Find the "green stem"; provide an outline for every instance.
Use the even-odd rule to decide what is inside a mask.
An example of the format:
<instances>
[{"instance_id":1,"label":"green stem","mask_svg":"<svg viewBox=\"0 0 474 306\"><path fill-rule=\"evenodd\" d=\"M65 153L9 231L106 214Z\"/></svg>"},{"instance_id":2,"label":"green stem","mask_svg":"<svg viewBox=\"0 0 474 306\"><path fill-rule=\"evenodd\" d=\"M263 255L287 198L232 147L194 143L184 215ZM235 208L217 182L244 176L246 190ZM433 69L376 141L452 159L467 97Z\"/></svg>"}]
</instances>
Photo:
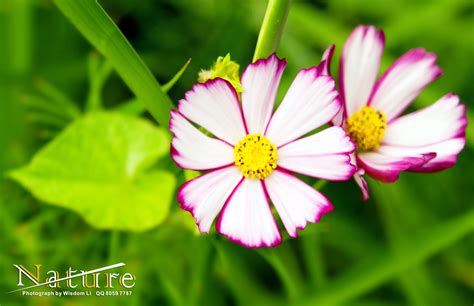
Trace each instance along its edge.
<instances>
[{"instance_id":1,"label":"green stem","mask_svg":"<svg viewBox=\"0 0 474 306\"><path fill-rule=\"evenodd\" d=\"M116 230L114 230L110 232L109 242L109 246L108 259L110 263L112 263L117 259L118 251L120 240L120 232Z\"/></svg>"},{"instance_id":2,"label":"green stem","mask_svg":"<svg viewBox=\"0 0 474 306\"><path fill-rule=\"evenodd\" d=\"M86 111L90 111L101 110L103 106L102 95L103 88L106 82L113 70L113 68L108 60L101 60L97 54L92 54L89 58L88 66L89 78L89 91L88 96L86 102Z\"/></svg>"},{"instance_id":3,"label":"green stem","mask_svg":"<svg viewBox=\"0 0 474 306\"><path fill-rule=\"evenodd\" d=\"M263 22L260 31L254 55L253 62L260 58L264 58L275 52L279 44L286 21L290 7L291 0L269 0Z\"/></svg>"},{"instance_id":4,"label":"green stem","mask_svg":"<svg viewBox=\"0 0 474 306\"><path fill-rule=\"evenodd\" d=\"M140 101L144 103L147 109L157 122L163 126L168 126L169 118L169 110L174 107L169 97L163 90L150 71L124 36L112 20L100 5L94 0L54 0L54 2L60 10L91 43L107 59L123 80Z\"/></svg>"},{"instance_id":5,"label":"green stem","mask_svg":"<svg viewBox=\"0 0 474 306\"><path fill-rule=\"evenodd\" d=\"M266 250L262 249L258 251L263 258L272 266L282 282L288 298L289 302L294 302L299 296L304 285L301 274L299 272L299 268L296 260L296 256L290 247L290 245L276 249L270 249Z\"/></svg>"},{"instance_id":6,"label":"green stem","mask_svg":"<svg viewBox=\"0 0 474 306\"><path fill-rule=\"evenodd\" d=\"M306 235L301 237L302 241L302 247L303 255L306 267L308 272L309 278L309 285L311 289L320 289L326 282L325 264L322 252L321 240L320 231Z\"/></svg>"}]
</instances>

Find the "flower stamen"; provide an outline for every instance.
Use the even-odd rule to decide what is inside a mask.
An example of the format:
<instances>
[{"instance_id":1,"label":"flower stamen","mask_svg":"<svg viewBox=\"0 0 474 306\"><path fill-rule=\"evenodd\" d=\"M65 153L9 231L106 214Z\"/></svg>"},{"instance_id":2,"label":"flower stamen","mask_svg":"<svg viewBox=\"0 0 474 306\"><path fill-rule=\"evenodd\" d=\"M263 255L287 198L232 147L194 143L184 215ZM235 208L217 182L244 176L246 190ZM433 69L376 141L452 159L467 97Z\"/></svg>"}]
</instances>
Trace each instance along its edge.
<instances>
[{"instance_id":1,"label":"flower stamen","mask_svg":"<svg viewBox=\"0 0 474 306\"><path fill-rule=\"evenodd\" d=\"M346 131L350 137L356 144L358 150L364 151L368 151L376 149L379 147L384 135L387 126L385 113L377 111L371 106L363 106L360 110L355 113L347 120Z\"/></svg>"},{"instance_id":2,"label":"flower stamen","mask_svg":"<svg viewBox=\"0 0 474 306\"><path fill-rule=\"evenodd\" d=\"M265 136L258 134L251 134L247 135L235 145L234 149L235 159L235 164L237 167L246 178L254 178L263 179L269 175L276 168L277 152L276 154L277 149L275 145L270 142Z\"/></svg>"}]
</instances>

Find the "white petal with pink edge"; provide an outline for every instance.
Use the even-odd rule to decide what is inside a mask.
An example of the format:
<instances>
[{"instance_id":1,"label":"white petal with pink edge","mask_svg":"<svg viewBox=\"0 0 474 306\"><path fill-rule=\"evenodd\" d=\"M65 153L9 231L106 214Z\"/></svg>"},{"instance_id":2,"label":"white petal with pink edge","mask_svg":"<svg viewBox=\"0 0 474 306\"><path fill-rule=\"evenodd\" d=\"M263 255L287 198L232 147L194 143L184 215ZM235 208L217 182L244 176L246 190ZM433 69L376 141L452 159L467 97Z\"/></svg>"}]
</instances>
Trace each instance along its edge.
<instances>
[{"instance_id":1,"label":"white petal with pink edge","mask_svg":"<svg viewBox=\"0 0 474 306\"><path fill-rule=\"evenodd\" d=\"M261 59L249 65L242 74L241 81L243 87L242 98L242 106L249 134L260 133L264 133L272 114L275 100L281 77L286 64L286 60L280 60L273 54L267 59Z\"/></svg>"},{"instance_id":2,"label":"white petal with pink edge","mask_svg":"<svg viewBox=\"0 0 474 306\"><path fill-rule=\"evenodd\" d=\"M203 84L195 84L193 89L185 93L185 99L179 100L178 111L188 119L206 129L214 135L232 145L234 145L245 136L246 131L242 113L236 92L229 82L222 79L217 78L208 81Z\"/></svg>"},{"instance_id":3,"label":"white petal with pink edge","mask_svg":"<svg viewBox=\"0 0 474 306\"><path fill-rule=\"evenodd\" d=\"M208 233L213 221L222 209L226 201L243 177L239 170L233 166L212 171L185 183L178 192L178 199L182 208L192 213L197 222L200 231Z\"/></svg>"},{"instance_id":4,"label":"white petal with pink edge","mask_svg":"<svg viewBox=\"0 0 474 306\"><path fill-rule=\"evenodd\" d=\"M328 76L318 76L318 67L313 67L308 69L304 69L299 72L289 89L281 104L271 119L267 130L266 135L277 147L288 143L317 128L330 121L339 110L341 106L335 86L334 80Z\"/></svg>"},{"instance_id":5,"label":"white petal with pink edge","mask_svg":"<svg viewBox=\"0 0 474 306\"><path fill-rule=\"evenodd\" d=\"M333 208L329 200L323 195L308 185L292 175L282 171L276 170L263 181L269 196L279 215L288 233L292 237L297 237L297 229L305 229L307 222L317 223L321 216L330 212Z\"/></svg>"},{"instance_id":6,"label":"white petal with pink edge","mask_svg":"<svg viewBox=\"0 0 474 306\"><path fill-rule=\"evenodd\" d=\"M350 161L357 169L358 170L354 173L353 178L362 192L362 199L365 201L369 199L369 192L368 185L365 179L364 178L365 170L362 168L357 168L357 160L355 152L350 154L351 161Z\"/></svg>"},{"instance_id":7,"label":"white petal with pink edge","mask_svg":"<svg viewBox=\"0 0 474 306\"><path fill-rule=\"evenodd\" d=\"M330 69L330 67L333 55L335 49L335 45L331 44L325 51L322 56L321 63L317 66L318 68L318 72L320 75L327 76L331 76Z\"/></svg>"},{"instance_id":8,"label":"white petal with pink edge","mask_svg":"<svg viewBox=\"0 0 474 306\"><path fill-rule=\"evenodd\" d=\"M341 109L339 111L331 121L331 125L343 127L344 126L345 118L346 120L345 112L343 107L341 107Z\"/></svg>"},{"instance_id":9,"label":"white petal with pink edge","mask_svg":"<svg viewBox=\"0 0 474 306\"><path fill-rule=\"evenodd\" d=\"M337 181L347 180L355 173L355 167L350 162L350 158L349 154L355 150L355 146L341 127L331 127L318 133L292 142L278 149L278 155L277 166L295 172L319 178Z\"/></svg>"},{"instance_id":10,"label":"white petal with pink edge","mask_svg":"<svg viewBox=\"0 0 474 306\"><path fill-rule=\"evenodd\" d=\"M400 156L415 155L432 152L436 153L436 157L431 160L427 163L421 166L410 168L409 171L426 172L432 172L442 170L451 167L456 161L456 157L463 148L465 143L465 134L467 123L465 106L459 103L459 97L453 94L447 94L432 105L420 110L393 120L388 126L383 141L383 145L381 151Z\"/></svg>"},{"instance_id":11,"label":"white petal with pink edge","mask_svg":"<svg viewBox=\"0 0 474 306\"><path fill-rule=\"evenodd\" d=\"M394 156L381 153L382 147L377 150L379 151L359 153L357 156L357 162L358 166L364 169L366 174L378 180L385 182L395 182L399 177L400 173L414 167L422 165L435 157L437 155L432 153L424 154L420 154L413 156Z\"/></svg>"},{"instance_id":12,"label":"white petal with pink edge","mask_svg":"<svg viewBox=\"0 0 474 306\"><path fill-rule=\"evenodd\" d=\"M380 152L398 156L413 156L425 154L431 154L436 156L425 163L412 166L406 170L408 171L419 172L434 172L443 170L452 167L456 162L457 156L463 148L466 142L465 137L459 137L424 146L414 147L393 146L385 145L378 149Z\"/></svg>"},{"instance_id":13,"label":"white petal with pink edge","mask_svg":"<svg viewBox=\"0 0 474 306\"><path fill-rule=\"evenodd\" d=\"M427 53L424 49L418 48L409 51L396 60L387 70L375 85L374 90L368 104L376 109L385 113L388 121L395 118L407 107L411 104L411 103L427 85L439 77L442 72L436 63L436 56L432 53Z\"/></svg>"},{"instance_id":14,"label":"white petal with pink edge","mask_svg":"<svg viewBox=\"0 0 474 306\"><path fill-rule=\"evenodd\" d=\"M219 217L216 228L218 232L222 234L232 241L247 247L271 247L281 243L281 235L268 203L261 180L251 179L244 179L228 200Z\"/></svg>"},{"instance_id":15,"label":"white petal with pink edge","mask_svg":"<svg viewBox=\"0 0 474 306\"><path fill-rule=\"evenodd\" d=\"M171 145L171 155L173 159L181 168L197 170L207 170L217 168L234 163L234 155L233 148L226 143L218 139L212 138L204 134L195 127L180 114L176 111L171 111L170 126L170 130L174 135Z\"/></svg>"},{"instance_id":16,"label":"white petal with pink edge","mask_svg":"<svg viewBox=\"0 0 474 306\"><path fill-rule=\"evenodd\" d=\"M341 93L345 102L346 116L349 117L367 103L373 88L378 72L381 58L384 48L385 40L383 31L379 31L373 26L358 26L353 31L347 40L343 48L340 64L339 82L341 89Z\"/></svg>"},{"instance_id":17,"label":"white petal with pink edge","mask_svg":"<svg viewBox=\"0 0 474 306\"><path fill-rule=\"evenodd\" d=\"M365 201L369 199L369 194L368 185L366 181L363 176L363 174L366 172L362 170L364 169L358 169L360 170L356 172L353 177L355 181L361 190L362 194L362 199Z\"/></svg>"},{"instance_id":18,"label":"white petal with pink edge","mask_svg":"<svg viewBox=\"0 0 474 306\"><path fill-rule=\"evenodd\" d=\"M464 137L467 123L465 114L466 110L464 105L459 104L459 97L453 94L448 94L443 97L433 104L418 111L405 115L394 120L388 125L383 141L383 144L398 146L418 147L433 144L453 138Z\"/></svg>"}]
</instances>

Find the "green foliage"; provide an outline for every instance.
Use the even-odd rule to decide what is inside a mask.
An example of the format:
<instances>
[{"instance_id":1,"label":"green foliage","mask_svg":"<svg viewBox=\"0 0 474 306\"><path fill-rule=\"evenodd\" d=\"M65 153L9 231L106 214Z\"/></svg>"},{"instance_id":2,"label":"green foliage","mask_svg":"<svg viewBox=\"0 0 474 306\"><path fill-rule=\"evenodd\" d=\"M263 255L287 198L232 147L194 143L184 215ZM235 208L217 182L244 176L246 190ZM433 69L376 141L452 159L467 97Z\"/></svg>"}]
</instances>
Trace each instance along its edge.
<instances>
[{"instance_id":1,"label":"green foliage","mask_svg":"<svg viewBox=\"0 0 474 306\"><path fill-rule=\"evenodd\" d=\"M96 0L73 1L69 0L54 0L57 6L95 47L107 58L125 82L135 94L146 106L155 119L162 125L167 126L169 119L169 111L173 106L170 99L164 92L147 67L139 57L135 51L107 14L97 2Z\"/></svg>"},{"instance_id":2,"label":"green foliage","mask_svg":"<svg viewBox=\"0 0 474 306\"><path fill-rule=\"evenodd\" d=\"M144 103L141 103L138 99L134 98L119 105L116 110L123 113L131 115L139 115L145 112L146 109ZM181 78L191 62L190 58L177 73L166 83L162 87L163 91L167 93L177 82Z\"/></svg>"},{"instance_id":3,"label":"green foliage","mask_svg":"<svg viewBox=\"0 0 474 306\"><path fill-rule=\"evenodd\" d=\"M474 286L473 183L474 179L472 105L473 100L474 7L471 0L414 1L404 0L373 1L369 0L294 1L288 11L289 1L270 1L266 15L266 1L190 0L122 0L82 1L52 0L2 0L0 8L0 172L31 163L14 175L35 197L11 180L0 179L0 292L12 291L17 275L11 265L41 263L46 268L95 268L114 260L123 261L138 278L133 296L122 299L99 297L62 299L2 295L0 299L2 305L191 305L441 305L470 305ZM402 174L398 182L390 185L369 181L372 198L367 202L360 201L360 192L353 182L329 183L308 179L308 183L324 191L336 209L315 225L310 225L295 239L286 238L282 245L272 250L249 250L228 242L217 234L197 235L193 217L179 208L174 196L174 180L181 183L199 173L179 170L167 156L169 137L146 122L145 105L162 125L168 120L167 110L192 87L200 70L207 67L221 54L229 54L243 69L253 58L264 57L276 50L288 63L281 82L280 99L299 69L317 64L324 49L331 43L337 44L331 72L337 77L339 55L347 35L357 24L374 24L386 32L386 43L381 72L399 56L411 48L422 47L436 54L445 75L425 89L409 111L425 107L449 91L457 92L468 109L468 144L454 168L435 174ZM97 117L103 118L80 144L77 138L52 159L49 152L75 125ZM138 218L143 231L100 231L93 217L105 226L123 218L122 229ZM104 136L111 123L108 118L122 118L115 126L123 137ZM129 138L143 143L142 149L135 146L115 150ZM90 183L94 186L95 198L77 190ZM48 139L60 134L45 147L40 128L48 127ZM134 170L134 178L126 182L128 165ZM91 203L98 203L93 210L79 212ZM138 133L134 125L142 126L150 133ZM192 56L193 62L176 71ZM155 78L164 83L171 80L159 89ZM117 113L94 113L106 109ZM278 23L263 22L276 17ZM74 156L81 164L71 162Z\"/></svg>"},{"instance_id":4,"label":"green foliage","mask_svg":"<svg viewBox=\"0 0 474 306\"><path fill-rule=\"evenodd\" d=\"M136 231L149 229L163 222L168 213L176 182L174 176L166 171L149 169L155 162L169 151L169 136L165 131L154 127L143 120L111 113L95 113L78 120L35 155L28 166L12 172L12 177L28 189L40 200L70 209L82 215L91 225L100 229L115 229Z\"/></svg>"}]
</instances>

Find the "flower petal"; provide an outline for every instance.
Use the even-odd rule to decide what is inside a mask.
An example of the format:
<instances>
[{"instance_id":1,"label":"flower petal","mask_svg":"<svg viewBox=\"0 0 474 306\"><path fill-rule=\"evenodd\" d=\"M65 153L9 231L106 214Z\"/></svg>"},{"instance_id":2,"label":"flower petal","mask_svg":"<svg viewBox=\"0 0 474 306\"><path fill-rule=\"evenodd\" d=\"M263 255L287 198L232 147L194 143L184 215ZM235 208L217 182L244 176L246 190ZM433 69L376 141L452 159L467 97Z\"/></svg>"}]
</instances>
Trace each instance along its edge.
<instances>
[{"instance_id":1,"label":"flower petal","mask_svg":"<svg viewBox=\"0 0 474 306\"><path fill-rule=\"evenodd\" d=\"M212 223L233 191L242 179L243 177L239 170L233 166L212 171L187 182L183 185L178 192L178 199L182 208L192 213L197 222L200 231L208 233Z\"/></svg>"},{"instance_id":2,"label":"flower petal","mask_svg":"<svg viewBox=\"0 0 474 306\"><path fill-rule=\"evenodd\" d=\"M317 223L323 214L326 214L332 211L333 207L329 200L319 192L294 176L283 171L275 170L272 174L265 179L264 184L269 196L279 215L288 233L292 237L297 237L297 229L305 229L307 222Z\"/></svg>"},{"instance_id":3,"label":"flower petal","mask_svg":"<svg viewBox=\"0 0 474 306\"><path fill-rule=\"evenodd\" d=\"M367 183L363 177L363 174L366 172L362 169L358 169L360 170L356 172L353 177L355 181L361 190L362 194L362 199L365 201L369 199L369 192Z\"/></svg>"},{"instance_id":4,"label":"flower petal","mask_svg":"<svg viewBox=\"0 0 474 306\"><path fill-rule=\"evenodd\" d=\"M274 53L268 59L261 59L249 65L242 74L241 81L243 87L242 98L242 106L249 134L259 133L263 134L267 126L272 114L276 95L282 74L287 61L278 59Z\"/></svg>"},{"instance_id":5,"label":"flower petal","mask_svg":"<svg viewBox=\"0 0 474 306\"><path fill-rule=\"evenodd\" d=\"M330 123L331 125L343 127L344 126L345 118L346 120L345 112L343 107L341 107L341 108L331 121Z\"/></svg>"},{"instance_id":6,"label":"flower petal","mask_svg":"<svg viewBox=\"0 0 474 306\"><path fill-rule=\"evenodd\" d=\"M424 49L418 48L409 51L396 60L376 83L374 90L368 104L376 109L384 112L389 122L400 114L404 109L410 105L414 98L416 98L423 89L425 87L440 76L442 72L436 63L436 56L432 53L427 53Z\"/></svg>"},{"instance_id":7,"label":"flower petal","mask_svg":"<svg viewBox=\"0 0 474 306\"><path fill-rule=\"evenodd\" d=\"M193 89L185 93L185 99L179 100L178 111L189 120L203 127L216 136L232 145L234 145L246 135L246 129L237 95L230 83L220 78L216 78L208 81L203 84L199 83L194 85Z\"/></svg>"},{"instance_id":8,"label":"flower petal","mask_svg":"<svg viewBox=\"0 0 474 306\"><path fill-rule=\"evenodd\" d=\"M341 127L331 127L318 133L292 142L278 149L278 158L277 163L279 167L306 175L329 180L340 181L349 179L355 173L355 168L350 162L350 158L349 154L355 150L355 146Z\"/></svg>"},{"instance_id":9,"label":"flower petal","mask_svg":"<svg viewBox=\"0 0 474 306\"><path fill-rule=\"evenodd\" d=\"M244 179L228 200L219 217L216 227L218 232L225 236L230 240L247 247L273 247L281 242L281 235L269 206L261 181L254 179Z\"/></svg>"},{"instance_id":10,"label":"flower petal","mask_svg":"<svg viewBox=\"0 0 474 306\"><path fill-rule=\"evenodd\" d=\"M331 44L325 51L323 54L320 64L317 66L319 75L330 76L331 76L330 69L330 67L333 55L335 49L335 45Z\"/></svg>"},{"instance_id":11,"label":"flower petal","mask_svg":"<svg viewBox=\"0 0 474 306\"><path fill-rule=\"evenodd\" d=\"M217 168L234 163L234 157L233 148L228 144L221 140L209 137L201 132L182 116L178 111L171 110L170 130L174 135L171 145L171 155L173 160L182 168L196 170L207 170Z\"/></svg>"},{"instance_id":12,"label":"flower petal","mask_svg":"<svg viewBox=\"0 0 474 306\"><path fill-rule=\"evenodd\" d=\"M299 72L289 89L281 104L271 119L267 130L266 135L276 146L280 146L290 142L311 131L330 121L340 109L341 105L335 86L334 81L330 76L317 76L318 67L313 67L308 69L304 69Z\"/></svg>"},{"instance_id":13,"label":"flower petal","mask_svg":"<svg viewBox=\"0 0 474 306\"><path fill-rule=\"evenodd\" d=\"M429 145L418 147L389 146L387 145L381 146L379 149L380 152L389 153L396 156L404 156L428 155L426 154L435 156L425 163L415 165L407 169L407 171L420 172L435 172L452 167L456 162L457 156L463 148L465 144L465 138L463 137L450 139Z\"/></svg>"},{"instance_id":14,"label":"flower petal","mask_svg":"<svg viewBox=\"0 0 474 306\"><path fill-rule=\"evenodd\" d=\"M353 31L345 43L340 61L339 78L340 90L345 102L346 116L349 117L367 103L373 88L379 68L381 57L384 49L385 41L384 33L382 30L378 31L374 26L358 26Z\"/></svg>"},{"instance_id":15,"label":"flower petal","mask_svg":"<svg viewBox=\"0 0 474 306\"><path fill-rule=\"evenodd\" d=\"M431 153L412 156L396 156L384 154L380 152L381 147L378 151L361 153L357 155L357 164L364 169L367 174L376 179L385 182L393 182L397 180L401 172L409 169L413 167L417 167L425 163L434 158L436 154ZM388 153L383 151L381 152Z\"/></svg>"},{"instance_id":16,"label":"flower petal","mask_svg":"<svg viewBox=\"0 0 474 306\"><path fill-rule=\"evenodd\" d=\"M453 94L447 94L432 105L415 112L405 115L394 120L388 125L382 144L397 146L419 147L436 143L453 138L464 137L467 123L465 114L466 110L464 105L459 104L459 97Z\"/></svg>"},{"instance_id":17,"label":"flower petal","mask_svg":"<svg viewBox=\"0 0 474 306\"><path fill-rule=\"evenodd\" d=\"M432 159L428 162L422 165L410 168L408 171L415 172L437 172L446 169L451 168L457 161L457 155L461 152L464 147L466 142L466 138L455 138L439 143L429 146L425 148L431 152L436 152L436 157Z\"/></svg>"},{"instance_id":18,"label":"flower petal","mask_svg":"<svg viewBox=\"0 0 474 306\"><path fill-rule=\"evenodd\" d=\"M463 148L465 143L465 135L467 123L465 106L459 103L459 97L451 93L441 98L433 104L425 108L407 115L398 118L394 120L388 125L383 142L384 150L399 155L414 155L431 152L436 153L436 157L420 167L411 168L410 171L429 172L438 171L451 167L456 161L456 157Z\"/></svg>"}]
</instances>

